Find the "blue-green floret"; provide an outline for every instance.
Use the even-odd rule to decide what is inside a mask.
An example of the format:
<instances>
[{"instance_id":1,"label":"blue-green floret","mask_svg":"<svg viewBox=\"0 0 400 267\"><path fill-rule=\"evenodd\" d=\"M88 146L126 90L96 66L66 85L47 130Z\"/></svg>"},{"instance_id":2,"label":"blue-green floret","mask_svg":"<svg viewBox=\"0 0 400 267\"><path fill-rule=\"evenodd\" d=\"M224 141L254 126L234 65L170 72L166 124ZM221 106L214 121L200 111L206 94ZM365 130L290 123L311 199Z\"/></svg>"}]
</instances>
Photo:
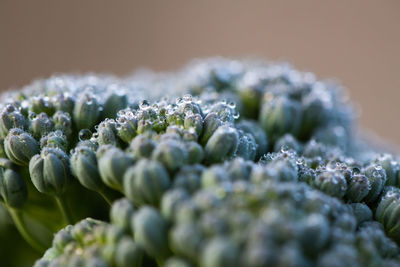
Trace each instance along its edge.
<instances>
[{"instance_id":1,"label":"blue-green floret","mask_svg":"<svg viewBox=\"0 0 400 267\"><path fill-rule=\"evenodd\" d=\"M328 196L303 184L298 184L291 182L266 181L255 184L242 180L233 182L226 179L215 181L213 187L206 186L189 198L184 191L173 191L165 196L165 206L175 208L164 208L173 225L170 229L169 240L171 249L174 254L187 260L194 265L207 266L239 266L276 266L280 264L290 264L285 266L305 266L323 266L334 256L342 255L341 262L352 262L357 266L362 264L367 256L362 250L357 247L357 221L353 214L353 210L337 199ZM395 259L395 254L382 253L379 257L383 259ZM399 248L391 240L390 250ZM288 251L284 255L279 253L271 254L272 251Z\"/></svg>"}]
</instances>

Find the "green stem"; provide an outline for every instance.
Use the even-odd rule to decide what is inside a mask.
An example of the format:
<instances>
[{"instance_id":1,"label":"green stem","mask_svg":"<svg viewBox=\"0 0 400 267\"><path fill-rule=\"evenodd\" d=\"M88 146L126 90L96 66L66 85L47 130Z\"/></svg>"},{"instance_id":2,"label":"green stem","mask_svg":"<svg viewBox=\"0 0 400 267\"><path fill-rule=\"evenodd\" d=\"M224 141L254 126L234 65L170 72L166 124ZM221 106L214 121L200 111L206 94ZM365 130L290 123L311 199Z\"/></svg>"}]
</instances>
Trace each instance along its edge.
<instances>
[{"instance_id":1,"label":"green stem","mask_svg":"<svg viewBox=\"0 0 400 267\"><path fill-rule=\"evenodd\" d=\"M100 192L99 194L103 197L106 202L111 206L113 202L113 198L112 200L108 194L104 192Z\"/></svg>"},{"instance_id":2,"label":"green stem","mask_svg":"<svg viewBox=\"0 0 400 267\"><path fill-rule=\"evenodd\" d=\"M112 190L106 189L98 193L106 200L106 202L111 206L113 202L117 199L121 197L120 193Z\"/></svg>"},{"instance_id":3,"label":"green stem","mask_svg":"<svg viewBox=\"0 0 400 267\"><path fill-rule=\"evenodd\" d=\"M66 202L63 198L59 196L55 196L55 199L58 206L66 223L69 224L73 224L73 217L68 207Z\"/></svg>"},{"instance_id":4,"label":"green stem","mask_svg":"<svg viewBox=\"0 0 400 267\"><path fill-rule=\"evenodd\" d=\"M46 247L41 244L41 242L36 239L29 231L26 225L22 215L22 212L9 207L9 211L12 218L14 222L16 227L20 233L26 241L28 243L34 248L38 251L42 253L46 250Z\"/></svg>"}]
</instances>

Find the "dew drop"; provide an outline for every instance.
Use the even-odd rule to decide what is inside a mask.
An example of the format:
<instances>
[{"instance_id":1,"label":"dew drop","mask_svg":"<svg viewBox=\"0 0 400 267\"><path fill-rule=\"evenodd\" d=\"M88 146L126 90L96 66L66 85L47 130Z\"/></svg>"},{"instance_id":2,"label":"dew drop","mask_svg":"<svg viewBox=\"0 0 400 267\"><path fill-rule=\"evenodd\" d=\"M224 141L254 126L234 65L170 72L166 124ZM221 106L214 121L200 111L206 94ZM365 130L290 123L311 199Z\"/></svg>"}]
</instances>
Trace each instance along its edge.
<instances>
[{"instance_id":1,"label":"dew drop","mask_svg":"<svg viewBox=\"0 0 400 267\"><path fill-rule=\"evenodd\" d=\"M141 102L140 100L139 107L142 111L143 110L148 109L150 106L150 104L148 100L142 100Z\"/></svg>"},{"instance_id":2,"label":"dew drop","mask_svg":"<svg viewBox=\"0 0 400 267\"><path fill-rule=\"evenodd\" d=\"M92 134L92 132L88 129L82 129L81 131L80 129L79 136L79 140L82 141L89 140L91 138Z\"/></svg>"}]
</instances>

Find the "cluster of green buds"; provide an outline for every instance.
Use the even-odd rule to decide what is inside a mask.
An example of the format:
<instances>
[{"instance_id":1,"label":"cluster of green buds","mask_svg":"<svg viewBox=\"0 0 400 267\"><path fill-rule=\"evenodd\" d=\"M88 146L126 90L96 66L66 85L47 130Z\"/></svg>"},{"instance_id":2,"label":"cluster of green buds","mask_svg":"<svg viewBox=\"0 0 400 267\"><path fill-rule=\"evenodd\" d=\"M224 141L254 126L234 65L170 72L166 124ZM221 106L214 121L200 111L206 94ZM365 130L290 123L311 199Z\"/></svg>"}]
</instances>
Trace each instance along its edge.
<instances>
[{"instance_id":1,"label":"cluster of green buds","mask_svg":"<svg viewBox=\"0 0 400 267\"><path fill-rule=\"evenodd\" d=\"M122 267L141 266L144 254L143 250L137 243L133 241L131 237L118 227L98 220L87 218L74 225L69 225L65 228L59 231L54 237L52 245L45 253L43 257L35 263L34 267L59 266L111 266Z\"/></svg>"},{"instance_id":2,"label":"cluster of green buds","mask_svg":"<svg viewBox=\"0 0 400 267\"><path fill-rule=\"evenodd\" d=\"M233 182L223 181L218 185L201 189L191 196L182 189L171 190L164 197L162 206L171 207L164 212L171 225L169 233L169 242L171 250L176 256L187 262L188 266L326 266L336 259L348 263L352 266L363 266L370 258L371 251L375 252L374 261L382 264L393 261L398 263L399 247L385 235L380 224L377 240L368 240L368 245L362 242L366 235L363 230L366 223L356 217L356 208L304 185L291 182L278 183L274 181L253 183L249 181L242 180ZM370 247L369 251L364 250L364 246Z\"/></svg>"},{"instance_id":3,"label":"cluster of green buds","mask_svg":"<svg viewBox=\"0 0 400 267\"><path fill-rule=\"evenodd\" d=\"M289 64L269 64L262 62L244 62L222 59L214 59L206 63L200 62L190 65L184 72L184 86L188 87L193 94L200 95L201 99L210 99L210 92L215 95L235 102L241 115L246 118L257 120L267 133L272 144L285 134L289 133L303 141L308 140L319 131L323 131L328 127L336 131L325 131L333 135L350 135L354 117L351 108L347 103L347 99L343 95L341 88L332 84L319 81L310 73L302 73L294 69ZM350 144L345 143L342 148L346 148Z\"/></svg>"},{"instance_id":4,"label":"cluster of green buds","mask_svg":"<svg viewBox=\"0 0 400 267\"><path fill-rule=\"evenodd\" d=\"M269 64L262 62L214 59L195 62L178 73L137 75L124 79L107 76L85 75L81 76L63 75L37 81L21 90L2 94L0 100L0 200L9 212L22 236L39 251L44 251L57 230L52 246L35 265L43 266L204 266L329 266L338 261L349 266L395 266L399 264L400 161L393 155L383 154L359 137L353 129L355 114L339 86L318 80L310 73L302 73L285 64ZM106 222L109 213L111 222Z\"/></svg>"},{"instance_id":5,"label":"cluster of green buds","mask_svg":"<svg viewBox=\"0 0 400 267\"><path fill-rule=\"evenodd\" d=\"M267 154L263 161L263 163L268 170L258 171L256 177L255 181L262 181L270 179L282 181L288 181L290 176L292 181L304 182L328 195L340 199L345 203L352 203L356 205L361 217L367 214L372 214L367 216L372 218L373 211L377 220L381 222L383 227L389 236L398 242L399 237L396 225L397 221L395 212L400 206L397 200L399 195L397 191L399 188L396 183L397 179L399 163L391 156L387 154L383 154L366 162L358 162L341 154L339 157L336 152L331 154L326 154L320 159L316 161L315 158L308 158L303 155L299 155L293 150L286 150L284 147L281 151ZM388 218L391 218L390 224Z\"/></svg>"},{"instance_id":6,"label":"cluster of green buds","mask_svg":"<svg viewBox=\"0 0 400 267\"><path fill-rule=\"evenodd\" d=\"M84 187L95 191L103 195L111 203L113 199L110 195L118 196L118 192L124 194L138 205L147 204L157 206L164 192L171 186L174 176L179 174L184 167L198 164L209 165L239 157L250 160L254 160L267 151L267 139L264 131L253 122L244 120L236 124L236 111L232 106L223 101L219 101L211 105L204 105L188 95L171 103L166 100L158 102L152 105L147 101L140 102L138 109L129 108L119 111L116 119L106 119L96 126L93 134L86 129L80 132L81 140L71 154L71 164L72 172Z\"/></svg>"}]
</instances>

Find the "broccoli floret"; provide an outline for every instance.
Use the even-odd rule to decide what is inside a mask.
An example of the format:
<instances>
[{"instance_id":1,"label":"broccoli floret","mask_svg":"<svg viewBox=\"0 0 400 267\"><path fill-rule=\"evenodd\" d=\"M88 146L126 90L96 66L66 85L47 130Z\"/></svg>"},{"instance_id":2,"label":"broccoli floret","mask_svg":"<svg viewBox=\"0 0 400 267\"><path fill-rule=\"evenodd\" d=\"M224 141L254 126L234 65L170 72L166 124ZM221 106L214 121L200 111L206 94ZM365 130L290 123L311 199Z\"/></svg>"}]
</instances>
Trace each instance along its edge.
<instances>
[{"instance_id":1,"label":"broccoli floret","mask_svg":"<svg viewBox=\"0 0 400 267\"><path fill-rule=\"evenodd\" d=\"M44 255L36 262L36 266L222 266L394 266L400 264L400 225L400 163L397 157L374 146L356 131L355 112L339 86L316 79L312 74L299 72L287 64L272 64L254 61L238 61L218 58L194 62L177 73L136 75L124 79L108 76L84 75L60 75L37 81L19 90L3 93L0 97L0 200L25 240Z\"/></svg>"}]
</instances>

